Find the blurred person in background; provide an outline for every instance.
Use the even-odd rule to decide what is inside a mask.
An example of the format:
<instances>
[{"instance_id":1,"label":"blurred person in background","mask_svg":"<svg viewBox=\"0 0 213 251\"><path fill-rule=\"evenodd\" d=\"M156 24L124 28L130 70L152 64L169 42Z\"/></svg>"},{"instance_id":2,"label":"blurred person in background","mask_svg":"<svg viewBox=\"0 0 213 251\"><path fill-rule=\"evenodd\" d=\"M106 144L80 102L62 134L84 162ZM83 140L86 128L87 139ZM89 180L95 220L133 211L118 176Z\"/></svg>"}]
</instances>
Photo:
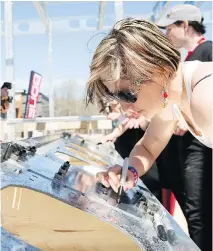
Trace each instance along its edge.
<instances>
[{"instance_id":1,"label":"blurred person in background","mask_svg":"<svg viewBox=\"0 0 213 251\"><path fill-rule=\"evenodd\" d=\"M184 123L179 125L175 133L175 134L183 137L173 136L163 153L164 157L161 161L161 164L170 168L171 165L177 169L180 168L180 172L183 172L183 177L185 200L182 208L187 220L190 236L193 240L203 251L208 250L212 250L212 245L209 236L212 236L212 150L201 143L188 131ZM155 23L161 28L165 29L168 37L178 49L184 48L188 52L185 61L191 61L198 60L204 62L212 61L212 41L207 41L204 36L206 29L203 23L204 20L201 13L200 9L195 6L186 4L181 4L170 9ZM178 163L174 156L178 154L179 157L180 155ZM171 182L175 182L174 178Z\"/></svg>"},{"instance_id":2,"label":"blurred person in background","mask_svg":"<svg viewBox=\"0 0 213 251\"><path fill-rule=\"evenodd\" d=\"M120 108L121 108L119 103L115 100L114 100L110 102L109 101L110 111L110 112L108 116L111 116L109 115L113 116L113 114L121 114ZM119 122L116 118L114 119L112 119L112 128L114 129L118 126Z\"/></svg>"},{"instance_id":3,"label":"blurred person in background","mask_svg":"<svg viewBox=\"0 0 213 251\"><path fill-rule=\"evenodd\" d=\"M13 99L14 98L9 96L9 89L13 88L12 87L12 84L9 82L4 82L1 88L1 102L0 109L1 117L2 119L6 119L7 118L7 114L9 107L9 105L12 101Z\"/></svg>"}]
</instances>

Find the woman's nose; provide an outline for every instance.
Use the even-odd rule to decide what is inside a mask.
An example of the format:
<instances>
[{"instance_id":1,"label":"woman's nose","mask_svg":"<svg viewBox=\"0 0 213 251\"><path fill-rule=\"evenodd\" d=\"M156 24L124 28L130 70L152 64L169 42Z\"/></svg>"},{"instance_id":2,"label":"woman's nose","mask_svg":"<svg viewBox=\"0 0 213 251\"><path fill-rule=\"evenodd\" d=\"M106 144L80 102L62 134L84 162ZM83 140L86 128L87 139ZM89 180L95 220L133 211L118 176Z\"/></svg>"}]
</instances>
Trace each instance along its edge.
<instances>
[{"instance_id":1,"label":"woman's nose","mask_svg":"<svg viewBox=\"0 0 213 251\"><path fill-rule=\"evenodd\" d=\"M123 102L121 101L120 103L123 111L126 112L131 109L132 109L132 104L130 103Z\"/></svg>"}]
</instances>

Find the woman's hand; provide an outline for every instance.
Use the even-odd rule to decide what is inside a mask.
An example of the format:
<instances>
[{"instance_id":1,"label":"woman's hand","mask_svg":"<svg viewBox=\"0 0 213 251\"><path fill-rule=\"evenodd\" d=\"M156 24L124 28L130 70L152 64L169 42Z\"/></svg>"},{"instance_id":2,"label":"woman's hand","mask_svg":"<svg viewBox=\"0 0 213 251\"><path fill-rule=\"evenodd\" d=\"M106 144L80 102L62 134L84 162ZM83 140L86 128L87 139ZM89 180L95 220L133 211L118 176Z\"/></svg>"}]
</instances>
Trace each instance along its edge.
<instances>
[{"instance_id":1,"label":"woman's hand","mask_svg":"<svg viewBox=\"0 0 213 251\"><path fill-rule=\"evenodd\" d=\"M118 120L121 125L125 127L124 128L125 130L135 128L139 128L141 120L140 118L138 119L134 118L134 114L130 115L132 116L126 117L124 116L119 113L118 113L113 112L108 115L108 119L114 120Z\"/></svg>"},{"instance_id":2,"label":"woman's hand","mask_svg":"<svg viewBox=\"0 0 213 251\"><path fill-rule=\"evenodd\" d=\"M113 190L117 193L120 186L121 172L122 167L119 165L115 165L108 170L108 172L101 172L97 173L96 178L99 182L101 182L104 186L109 188L111 186ZM125 192L126 191L134 187L135 185L134 176L132 172L128 170L127 175L127 179L124 188Z\"/></svg>"}]
</instances>

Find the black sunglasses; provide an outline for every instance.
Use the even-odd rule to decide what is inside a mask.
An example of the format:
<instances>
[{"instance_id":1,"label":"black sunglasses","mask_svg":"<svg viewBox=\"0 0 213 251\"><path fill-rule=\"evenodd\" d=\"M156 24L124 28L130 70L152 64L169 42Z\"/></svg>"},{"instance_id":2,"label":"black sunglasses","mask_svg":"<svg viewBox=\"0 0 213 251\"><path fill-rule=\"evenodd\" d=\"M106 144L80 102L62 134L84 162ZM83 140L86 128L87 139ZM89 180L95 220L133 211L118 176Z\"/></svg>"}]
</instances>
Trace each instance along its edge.
<instances>
[{"instance_id":1,"label":"black sunglasses","mask_svg":"<svg viewBox=\"0 0 213 251\"><path fill-rule=\"evenodd\" d=\"M136 94L131 93L133 92L128 91L124 92L126 91L120 91L115 93L111 93L107 88L107 95L110 99L114 99L119 101L123 101L129 103L135 103L137 100Z\"/></svg>"},{"instance_id":2,"label":"black sunglasses","mask_svg":"<svg viewBox=\"0 0 213 251\"><path fill-rule=\"evenodd\" d=\"M129 103L135 103L137 100L137 96L136 96L140 89L135 93L133 93L133 92L129 90L123 91L119 91L115 93L110 92L108 88L103 84L102 89L103 87L104 91L103 90L99 92L102 92L103 96L107 96L108 98L112 100L123 101ZM138 82L140 83L139 80ZM137 83L136 84L137 86Z\"/></svg>"}]
</instances>

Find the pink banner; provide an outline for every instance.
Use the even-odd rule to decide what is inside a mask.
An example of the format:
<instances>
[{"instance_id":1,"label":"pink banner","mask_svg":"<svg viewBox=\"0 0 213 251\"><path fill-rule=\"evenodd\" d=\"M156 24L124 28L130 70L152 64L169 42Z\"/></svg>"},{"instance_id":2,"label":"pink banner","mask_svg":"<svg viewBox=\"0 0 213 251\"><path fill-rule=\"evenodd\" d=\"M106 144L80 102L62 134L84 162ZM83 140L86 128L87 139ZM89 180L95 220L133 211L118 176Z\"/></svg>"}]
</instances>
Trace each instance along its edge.
<instances>
[{"instance_id":1,"label":"pink banner","mask_svg":"<svg viewBox=\"0 0 213 251\"><path fill-rule=\"evenodd\" d=\"M26 105L25 114L25 118L31 118L29 119L35 118L36 114L36 107L40 91L40 87L42 82L42 76L39 74L33 71L31 71L30 81L29 85L28 94Z\"/></svg>"}]
</instances>

